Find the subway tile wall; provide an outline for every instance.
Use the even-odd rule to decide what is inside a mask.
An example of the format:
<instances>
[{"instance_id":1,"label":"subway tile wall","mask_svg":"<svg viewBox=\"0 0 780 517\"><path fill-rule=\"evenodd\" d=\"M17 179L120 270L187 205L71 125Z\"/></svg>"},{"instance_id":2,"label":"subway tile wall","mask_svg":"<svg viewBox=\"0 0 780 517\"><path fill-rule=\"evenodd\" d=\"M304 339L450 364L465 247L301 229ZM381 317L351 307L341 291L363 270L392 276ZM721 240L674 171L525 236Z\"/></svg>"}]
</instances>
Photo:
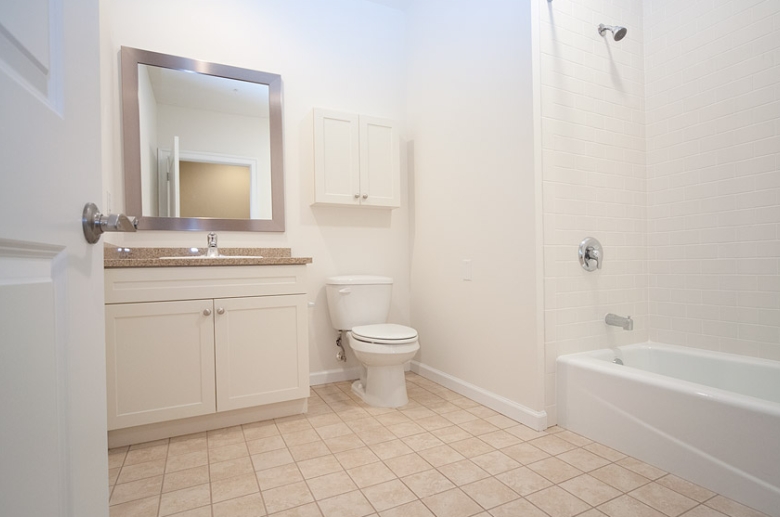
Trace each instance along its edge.
<instances>
[{"instance_id":1,"label":"subway tile wall","mask_svg":"<svg viewBox=\"0 0 780 517\"><path fill-rule=\"evenodd\" d=\"M541 6L541 81L544 213L546 384L548 422L555 423L555 360L558 355L602 348L647 340L647 207L642 8L641 0L538 0ZM603 244L605 257L602 271L588 273L582 269L577 258L578 244L587 236L595 237ZM604 324L604 316L608 311L635 319L634 331L630 332ZM599 23L628 27L628 37L616 43L610 35L600 36L597 30Z\"/></svg>"},{"instance_id":2,"label":"subway tile wall","mask_svg":"<svg viewBox=\"0 0 780 517\"><path fill-rule=\"evenodd\" d=\"M649 337L653 340L780 360L780 2L776 0L715 0L692 2L653 0L644 2L646 90Z\"/></svg>"}]
</instances>

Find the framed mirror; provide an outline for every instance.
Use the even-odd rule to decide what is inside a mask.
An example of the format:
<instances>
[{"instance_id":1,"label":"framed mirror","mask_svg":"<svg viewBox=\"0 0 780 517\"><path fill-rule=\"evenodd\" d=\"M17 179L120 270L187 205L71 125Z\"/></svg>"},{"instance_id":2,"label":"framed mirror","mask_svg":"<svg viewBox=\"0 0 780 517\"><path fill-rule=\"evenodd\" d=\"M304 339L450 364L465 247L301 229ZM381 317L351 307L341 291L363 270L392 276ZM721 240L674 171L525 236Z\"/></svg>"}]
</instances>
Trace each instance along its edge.
<instances>
[{"instance_id":1,"label":"framed mirror","mask_svg":"<svg viewBox=\"0 0 780 517\"><path fill-rule=\"evenodd\" d=\"M285 230L281 79L279 75L190 59L127 47L121 47L122 125L124 176L126 213L139 216L138 230L212 230L281 232Z\"/></svg>"}]
</instances>

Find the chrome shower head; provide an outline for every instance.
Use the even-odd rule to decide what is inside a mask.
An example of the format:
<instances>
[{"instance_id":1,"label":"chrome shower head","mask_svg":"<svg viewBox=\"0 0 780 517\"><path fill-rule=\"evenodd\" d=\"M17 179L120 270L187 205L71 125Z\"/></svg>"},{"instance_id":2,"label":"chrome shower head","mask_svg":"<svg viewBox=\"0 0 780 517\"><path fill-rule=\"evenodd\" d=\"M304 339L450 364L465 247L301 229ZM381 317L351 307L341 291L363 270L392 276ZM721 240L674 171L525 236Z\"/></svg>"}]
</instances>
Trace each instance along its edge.
<instances>
[{"instance_id":1,"label":"chrome shower head","mask_svg":"<svg viewBox=\"0 0 780 517\"><path fill-rule=\"evenodd\" d=\"M604 36L604 32L608 30L612 32L615 41L620 41L625 37L627 33L627 28L620 26L612 26L600 24L598 30L600 35Z\"/></svg>"}]
</instances>

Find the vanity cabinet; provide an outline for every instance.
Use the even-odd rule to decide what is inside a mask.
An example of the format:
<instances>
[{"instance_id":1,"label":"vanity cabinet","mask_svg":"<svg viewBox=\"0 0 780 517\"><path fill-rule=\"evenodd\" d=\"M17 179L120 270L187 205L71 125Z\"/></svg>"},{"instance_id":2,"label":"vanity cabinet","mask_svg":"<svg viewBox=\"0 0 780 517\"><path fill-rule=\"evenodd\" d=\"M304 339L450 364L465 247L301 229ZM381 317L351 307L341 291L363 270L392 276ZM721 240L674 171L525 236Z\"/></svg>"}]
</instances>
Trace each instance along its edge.
<instances>
[{"instance_id":1,"label":"vanity cabinet","mask_svg":"<svg viewBox=\"0 0 780 517\"><path fill-rule=\"evenodd\" d=\"M231 266L106 269L106 334L108 429L113 430L306 398L309 394L307 317L305 287L305 266Z\"/></svg>"},{"instance_id":2,"label":"vanity cabinet","mask_svg":"<svg viewBox=\"0 0 780 517\"><path fill-rule=\"evenodd\" d=\"M314 167L315 205L358 206L380 208L396 208L400 206L400 177L399 138L397 124L389 120L316 108L313 112L314 136Z\"/></svg>"}]
</instances>

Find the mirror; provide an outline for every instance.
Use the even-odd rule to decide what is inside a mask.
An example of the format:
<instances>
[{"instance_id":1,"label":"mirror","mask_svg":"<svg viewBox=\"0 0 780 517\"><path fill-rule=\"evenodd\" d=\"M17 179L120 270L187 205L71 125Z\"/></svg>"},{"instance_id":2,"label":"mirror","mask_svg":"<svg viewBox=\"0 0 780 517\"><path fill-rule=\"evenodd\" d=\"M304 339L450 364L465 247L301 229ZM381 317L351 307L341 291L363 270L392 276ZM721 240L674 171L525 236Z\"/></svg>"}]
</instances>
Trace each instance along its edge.
<instances>
[{"instance_id":1,"label":"mirror","mask_svg":"<svg viewBox=\"0 0 780 517\"><path fill-rule=\"evenodd\" d=\"M285 231L282 154L281 76L273 74L195 60L126 47L121 49L124 165L126 213L139 214L139 230L184 230Z\"/></svg>"}]
</instances>

